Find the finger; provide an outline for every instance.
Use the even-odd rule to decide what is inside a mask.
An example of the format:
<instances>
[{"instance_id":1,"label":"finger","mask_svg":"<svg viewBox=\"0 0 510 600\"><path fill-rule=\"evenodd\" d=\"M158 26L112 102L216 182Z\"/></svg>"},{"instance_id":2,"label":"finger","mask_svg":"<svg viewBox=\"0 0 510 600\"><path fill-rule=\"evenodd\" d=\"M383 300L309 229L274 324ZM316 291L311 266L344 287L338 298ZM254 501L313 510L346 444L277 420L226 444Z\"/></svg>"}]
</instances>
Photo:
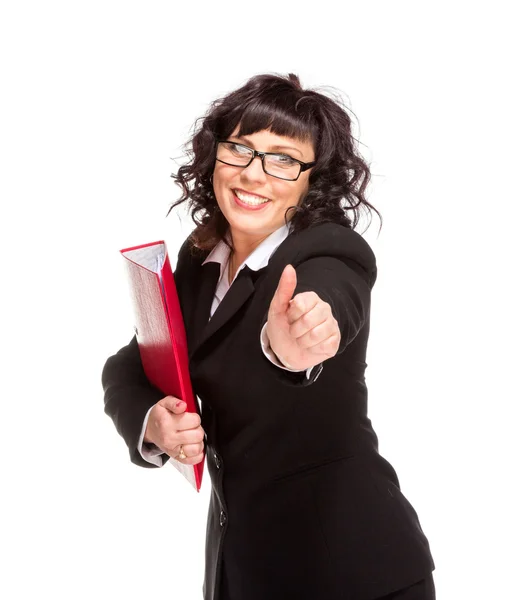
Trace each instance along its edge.
<instances>
[{"instance_id":1,"label":"finger","mask_svg":"<svg viewBox=\"0 0 510 600\"><path fill-rule=\"evenodd\" d=\"M269 316L284 313L287 311L289 304L297 284L297 277L296 272L293 266L289 263L284 269L280 278L279 283L272 300L269 311Z\"/></svg>"},{"instance_id":2,"label":"finger","mask_svg":"<svg viewBox=\"0 0 510 600\"><path fill-rule=\"evenodd\" d=\"M197 448L198 448L198 452L195 453L195 455L199 454L205 451L205 446L204 442L202 442L194 446Z\"/></svg>"},{"instance_id":3,"label":"finger","mask_svg":"<svg viewBox=\"0 0 510 600\"><path fill-rule=\"evenodd\" d=\"M203 452L200 454L196 456L191 457L187 457L183 459L179 458L179 452L180 448L177 448L177 452L173 455L172 456L181 463L183 464L190 465L194 465L200 463L204 458L204 454Z\"/></svg>"},{"instance_id":4,"label":"finger","mask_svg":"<svg viewBox=\"0 0 510 600\"><path fill-rule=\"evenodd\" d=\"M311 309L292 322L289 327L289 333L295 338L302 336L309 331L328 320L335 321L332 315L328 304L320 301L311 308Z\"/></svg>"},{"instance_id":5,"label":"finger","mask_svg":"<svg viewBox=\"0 0 510 600\"><path fill-rule=\"evenodd\" d=\"M187 412L186 414L179 415L179 419L175 420L177 421L176 427L177 431L183 431L188 430L195 429L201 425L201 419L198 413Z\"/></svg>"},{"instance_id":6,"label":"finger","mask_svg":"<svg viewBox=\"0 0 510 600\"><path fill-rule=\"evenodd\" d=\"M187 457L194 457L202 453L203 452L203 448L201 444L184 444L183 446L183 450Z\"/></svg>"},{"instance_id":7,"label":"finger","mask_svg":"<svg viewBox=\"0 0 510 600\"><path fill-rule=\"evenodd\" d=\"M340 344L341 336L337 331L330 336L317 344L307 347L306 351L315 356L322 357L325 359L335 356L338 351Z\"/></svg>"},{"instance_id":8,"label":"finger","mask_svg":"<svg viewBox=\"0 0 510 600\"><path fill-rule=\"evenodd\" d=\"M309 292L303 292L296 295L290 303L287 313L287 318L291 324L298 319L304 314L308 312L318 304L330 305L324 302L315 292L311 291Z\"/></svg>"},{"instance_id":9,"label":"finger","mask_svg":"<svg viewBox=\"0 0 510 600\"><path fill-rule=\"evenodd\" d=\"M202 453L199 455L191 458L187 458L186 460L186 464L188 464L193 465L198 464L204 460L204 453Z\"/></svg>"},{"instance_id":10,"label":"finger","mask_svg":"<svg viewBox=\"0 0 510 600\"><path fill-rule=\"evenodd\" d=\"M186 453L184 449L184 443L183 445L179 444L179 445L175 446L172 450L168 452L169 455L175 459L180 461L184 461L187 456L183 458L181 458L181 448L185 455Z\"/></svg>"},{"instance_id":11,"label":"finger","mask_svg":"<svg viewBox=\"0 0 510 600\"><path fill-rule=\"evenodd\" d=\"M336 321L328 319L309 330L304 334L296 338L296 342L299 348L308 350L317 346L324 342L337 333ZM319 348L315 348L314 352L320 350Z\"/></svg>"},{"instance_id":12,"label":"finger","mask_svg":"<svg viewBox=\"0 0 510 600\"><path fill-rule=\"evenodd\" d=\"M198 428L182 431L178 431L174 438L176 444L190 444L199 443L203 441L204 437L204 429L200 427Z\"/></svg>"}]
</instances>

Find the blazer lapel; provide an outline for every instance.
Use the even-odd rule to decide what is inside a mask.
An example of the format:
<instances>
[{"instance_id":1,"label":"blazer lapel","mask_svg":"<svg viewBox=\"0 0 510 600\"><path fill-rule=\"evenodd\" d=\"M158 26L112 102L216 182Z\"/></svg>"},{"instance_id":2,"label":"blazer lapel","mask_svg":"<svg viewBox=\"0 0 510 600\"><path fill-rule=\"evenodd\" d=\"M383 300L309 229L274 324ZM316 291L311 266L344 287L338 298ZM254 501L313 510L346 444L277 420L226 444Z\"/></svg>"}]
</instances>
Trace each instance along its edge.
<instances>
[{"instance_id":1,"label":"blazer lapel","mask_svg":"<svg viewBox=\"0 0 510 600\"><path fill-rule=\"evenodd\" d=\"M202 268L210 267L203 274L202 283L199 287L200 291L197 306L194 328L193 343L190 353L190 359L205 342L209 339L237 313L255 291L252 275L253 271L246 266L242 269L222 300L211 318L209 318L212 303L218 281L220 264L216 263L206 263Z\"/></svg>"},{"instance_id":2,"label":"blazer lapel","mask_svg":"<svg viewBox=\"0 0 510 600\"><path fill-rule=\"evenodd\" d=\"M198 271L199 283L194 289L197 298L189 298L191 305L196 303L195 308L189 315L189 321L186 325L186 329L188 341L188 353L190 358L195 349L202 334L209 321L210 311L220 273L220 264L215 262L211 262L199 267Z\"/></svg>"}]
</instances>

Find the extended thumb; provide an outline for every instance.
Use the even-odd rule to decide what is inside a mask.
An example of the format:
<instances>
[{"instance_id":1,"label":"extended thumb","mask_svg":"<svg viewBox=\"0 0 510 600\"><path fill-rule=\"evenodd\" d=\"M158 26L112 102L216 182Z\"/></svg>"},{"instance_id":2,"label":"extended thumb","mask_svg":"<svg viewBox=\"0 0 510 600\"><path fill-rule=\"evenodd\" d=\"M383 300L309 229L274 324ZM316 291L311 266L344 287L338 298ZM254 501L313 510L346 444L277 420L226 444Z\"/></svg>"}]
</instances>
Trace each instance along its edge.
<instances>
[{"instance_id":1,"label":"extended thumb","mask_svg":"<svg viewBox=\"0 0 510 600\"><path fill-rule=\"evenodd\" d=\"M276 306L276 310L279 312L283 312L287 310L290 301L294 293L297 283L297 276L294 267L289 263L283 270L274 298Z\"/></svg>"}]
</instances>

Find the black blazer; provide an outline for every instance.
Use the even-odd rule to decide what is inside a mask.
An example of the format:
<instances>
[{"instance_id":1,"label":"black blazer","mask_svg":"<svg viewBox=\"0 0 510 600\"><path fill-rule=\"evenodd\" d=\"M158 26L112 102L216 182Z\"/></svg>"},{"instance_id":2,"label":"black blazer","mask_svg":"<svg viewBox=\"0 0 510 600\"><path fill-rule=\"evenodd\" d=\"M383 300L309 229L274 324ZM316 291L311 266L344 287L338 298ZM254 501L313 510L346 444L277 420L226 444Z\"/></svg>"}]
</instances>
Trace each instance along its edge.
<instances>
[{"instance_id":1,"label":"black blazer","mask_svg":"<svg viewBox=\"0 0 510 600\"><path fill-rule=\"evenodd\" d=\"M202 402L202 424L206 433L207 462L212 484L207 530L204 599L221 600L221 575L227 580L231 600L292 600L375 599L416 582L433 572L435 566L416 512L401 491L395 470L378 452L378 440L367 414L367 389L364 375L369 326L371 290L377 277L375 256L367 242L354 230L332 223L325 223L288 236L272 255L267 266L256 272L244 267L209 321L210 309L219 275L219 263L201 264L208 253L201 250L192 254L189 237L180 249L175 278L188 338L191 379L195 390ZM272 364L263 354L259 336L283 269L290 262L297 269L297 293L312 290L329 303L341 329L341 344L335 356L314 369L310 381L301 373L288 372ZM105 410L126 442L133 462L148 469L155 466L143 460L136 449L146 411L164 395L148 383L141 365L136 338L105 362L102 378L105 395Z\"/></svg>"}]
</instances>

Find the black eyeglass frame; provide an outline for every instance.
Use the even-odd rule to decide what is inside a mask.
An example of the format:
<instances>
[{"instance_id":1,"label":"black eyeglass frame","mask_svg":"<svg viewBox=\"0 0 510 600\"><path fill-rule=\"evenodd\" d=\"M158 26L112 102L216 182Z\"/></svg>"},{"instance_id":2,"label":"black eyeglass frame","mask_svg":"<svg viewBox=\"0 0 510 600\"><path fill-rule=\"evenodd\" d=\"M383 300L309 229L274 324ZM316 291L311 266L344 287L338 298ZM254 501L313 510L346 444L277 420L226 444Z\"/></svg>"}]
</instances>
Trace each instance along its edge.
<instances>
[{"instance_id":1,"label":"black eyeglass frame","mask_svg":"<svg viewBox=\"0 0 510 600\"><path fill-rule=\"evenodd\" d=\"M263 171L268 175L277 178L287 181L296 181L302 173L308 170L317 164L316 161L306 163L284 153L278 152L260 152L245 145L231 140L216 140L215 147L215 154L217 154L217 148L220 143L226 143L238 145L251 151L252 157L246 165L234 165L220 159L218 159L216 155L216 160L230 166L235 166L241 168L247 168L255 158L259 156L261 159ZM267 172L265 166L265 155L281 155L286 156L300 165L300 170L296 178L292 179L277 176Z\"/></svg>"}]
</instances>

